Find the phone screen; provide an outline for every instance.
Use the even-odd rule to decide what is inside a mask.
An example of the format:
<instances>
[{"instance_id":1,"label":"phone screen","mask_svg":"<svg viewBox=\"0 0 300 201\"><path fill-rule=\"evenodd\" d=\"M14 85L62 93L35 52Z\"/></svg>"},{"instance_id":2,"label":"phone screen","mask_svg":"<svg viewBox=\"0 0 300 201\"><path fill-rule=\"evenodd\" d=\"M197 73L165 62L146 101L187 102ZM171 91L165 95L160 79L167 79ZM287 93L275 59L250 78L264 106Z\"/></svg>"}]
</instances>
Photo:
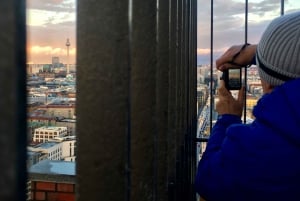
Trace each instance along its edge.
<instances>
[{"instance_id":1,"label":"phone screen","mask_svg":"<svg viewBox=\"0 0 300 201\"><path fill-rule=\"evenodd\" d=\"M238 69L228 69L227 73L226 71L225 74L225 84L227 89L230 90L239 90L241 87L241 70L240 68Z\"/></svg>"}]
</instances>

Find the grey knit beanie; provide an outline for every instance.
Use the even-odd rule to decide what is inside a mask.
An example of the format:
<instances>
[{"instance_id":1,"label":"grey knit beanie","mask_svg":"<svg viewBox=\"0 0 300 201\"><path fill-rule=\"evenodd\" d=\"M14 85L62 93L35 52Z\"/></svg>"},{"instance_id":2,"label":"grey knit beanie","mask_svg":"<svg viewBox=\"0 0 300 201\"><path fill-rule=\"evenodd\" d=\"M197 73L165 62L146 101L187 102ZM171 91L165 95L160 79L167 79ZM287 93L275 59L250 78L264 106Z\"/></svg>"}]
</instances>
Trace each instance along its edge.
<instances>
[{"instance_id":1,"label":"grey knit beanie","mask_svg":"<svg viewBox=\"0 0 300 201\"><path fill-rule=\"evenodd\" d=\"M264 32L260 41L258 44L256 54L256 62L259 68L259 74L261 78L268 83L274 86L278 86L286 81L300 77L300 12L297 12L289 14L277 18L272 21Z\"/></svg>"}]
</instances>

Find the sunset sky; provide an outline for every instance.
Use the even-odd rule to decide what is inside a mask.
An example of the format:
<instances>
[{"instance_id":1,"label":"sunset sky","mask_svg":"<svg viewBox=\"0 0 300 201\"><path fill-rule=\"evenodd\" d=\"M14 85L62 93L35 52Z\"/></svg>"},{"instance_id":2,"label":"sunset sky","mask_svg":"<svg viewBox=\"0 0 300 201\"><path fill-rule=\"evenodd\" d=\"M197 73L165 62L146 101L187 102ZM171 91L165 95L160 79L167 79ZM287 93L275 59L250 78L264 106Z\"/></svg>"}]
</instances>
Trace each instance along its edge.
<instances>
[{"instance_id":1,"label":"sunset sky","mask_svg":"<svg viewBox=\"0 0 300 201\"><path fill-rule=\"evenodd\" d=\"M33 63L37 64L42 63L52 63L52 56L57 56L60 58L60 62L67 63L67 50L65 45L68 37L71 43L70 50L70 64L75 63L76 49L76 12L76 5L75 0L27 0L27 63Z\"/></svg>"},{"instance_id":2,"label":"sunset sky","mask_svg":"<svg viewBox=\"0 0 300 201\"><path fill-rule=\"evenodd\" d=\"M213 38L214 48L214 57L213 61L225 51L229 47L234 44L242 44L245 40L245 13L245 0L214 0L214 34ZM272 19L280 15L280 6L281 0L248 0L248 43L257 43L263 32ZM210 64L210 14L210 0L198 0L198 31L197 52L198 64ZM284 6L286 14L300 9L300 0L285 0L285 5Z\"/></svg>"},{"instance_id":3,"label":"sunset sky","mask_svg":"<svg viewBox=\"0 0 300 201\"><path fill-rule=\"evenodd\" d=\"M68 37L71 43L70 50L70 63L75 63L76 51L76 0L27 0L27 63L51 63L52 56L59 56L62 63L67 63L67 50L65 44ZM244 12L245 7L244 0L214 0L214 59L223 53L227 48L233 44L240 44L244 42ZM272 18L280 15L280 0L248 0L249 13L248 18L248 42L253 43L257 43L262 33ZM210 0L198 0L198 31L197 52L198 64L208 64L210 60ZM285 14L300 9L300 0L285 0Z\"/></svg>"}]
</instances>

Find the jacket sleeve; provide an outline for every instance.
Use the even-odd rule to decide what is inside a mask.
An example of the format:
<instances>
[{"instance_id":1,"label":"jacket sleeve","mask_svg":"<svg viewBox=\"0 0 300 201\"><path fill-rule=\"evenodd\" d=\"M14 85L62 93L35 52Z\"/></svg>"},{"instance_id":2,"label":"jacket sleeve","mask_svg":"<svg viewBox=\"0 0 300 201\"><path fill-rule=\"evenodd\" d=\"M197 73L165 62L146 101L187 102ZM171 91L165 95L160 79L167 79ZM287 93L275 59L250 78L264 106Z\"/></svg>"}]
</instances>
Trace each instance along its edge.
<instances>
[{"instance_id":1,"label":"jacket sleeve","mask_svg":"<svg viewBox=\"0 0 300 201\"><path fill-rule=\"evenodd\" d=\"M224 165L224 159L222 156L223 154L221 148L223 144L226 137L227 128L234 124L241 124L241 120L239 116L226 114L218 117L218 119L215 125L212 130L206 149L198 165L197 173L195 181L195 187L200 196L207 200L223 200L230 195L230 189L231 177L228 173L228 166Z\"/></svg>"}]
</instances>

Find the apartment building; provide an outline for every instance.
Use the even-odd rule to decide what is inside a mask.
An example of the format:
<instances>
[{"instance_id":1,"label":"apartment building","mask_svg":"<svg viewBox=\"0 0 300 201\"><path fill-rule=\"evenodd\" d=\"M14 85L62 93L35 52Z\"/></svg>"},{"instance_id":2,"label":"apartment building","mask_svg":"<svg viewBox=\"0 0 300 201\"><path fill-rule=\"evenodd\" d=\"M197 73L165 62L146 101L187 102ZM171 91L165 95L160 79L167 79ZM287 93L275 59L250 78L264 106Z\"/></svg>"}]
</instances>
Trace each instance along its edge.
<instances>
[{"instance_id":1,"label":"apartment building","mask_svg":"<svg viewBox=\"0 0 300 201\"><path fill-rule=\"evenodd\" d=\"M46 142L56 137L60 137L67 136L68 134L67 127L62 127L48 126L45 126L38 128L34 130L33 139L32 141L35 142Z\"/></svg>"},{"instance_id":2,"label":"apartment building","mask_svg":"<svg viewBox=\"0 0 300 201\"><path fill-rule=\"evenodd\" d=\"M75 103L71 102L73 103L63 104L51 104L40 106L39 109L44 110L45 110L47 115L54 117L59 117L72 118L74 117L76 113L75 112Z\"/></svg>"},{"instance_id":3,"label":"apartment building","mask_svg":"<svg viewBox=\"0 0 300 201\"><path fill-rule=\"evenodd\" d=\"M43 143L33 146L28 146L28 150L32 152L40 152L46 155L48 160L61 160L62 156L62 143L58 142L45 142L47 143Z\"/></svg>"},{"instance_id":4,"label":"apartment building","mask_svg":"<svg viewBox=\"0 0 300 201\"><path fill-rule=\"evenodd\" d=\"M61 160L73 162L75 161L76 157L75 152L76 154L76 137L74 136L67 136L65 137L57 137L53 139L50 140L50 142L55 142L60 143L62 144L61 149L62 147L62 153Z\"/></svg>"}]
</instances>

